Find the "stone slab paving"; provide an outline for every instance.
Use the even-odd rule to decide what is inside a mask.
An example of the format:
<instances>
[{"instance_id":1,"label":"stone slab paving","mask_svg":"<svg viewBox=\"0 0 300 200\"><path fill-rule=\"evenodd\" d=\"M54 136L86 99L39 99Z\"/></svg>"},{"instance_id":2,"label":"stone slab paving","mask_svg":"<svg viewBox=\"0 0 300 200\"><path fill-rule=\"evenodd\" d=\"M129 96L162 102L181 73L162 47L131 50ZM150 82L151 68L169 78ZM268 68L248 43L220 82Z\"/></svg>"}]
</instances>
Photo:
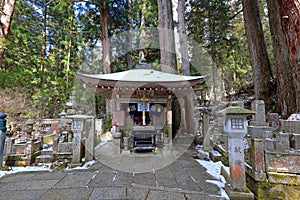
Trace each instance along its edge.
<instances>
[{"instance_id":1,"label":"stone slab paving","mask_svg":"<svg viewBox=\"0 0 300 200\"><path fill-rule=\"evenodd\" d=\"M87 169L83 170L71 170L44 172L28 172L6 175L0 179L0 186L1 200L34 199L60 199L64 200L73 199L134 199L152 200L161 199L180 200L225 199L221 197L220 188L206 180L215 180L215 178L206 173L206 169L199 164L190 154L185 153L176 160L167 166L158 168L158 165L164 166L166 161L160 157L154 157L158 155L151 153L149 154L127 155L112 161L114 167L108 166L102 163L100 158L91 166ZM144 163L144 169L147 168L147 172L140 172L139 169L143 167ZM120 169L130 169L128 171Z\"/></svg>"}]
</instances>

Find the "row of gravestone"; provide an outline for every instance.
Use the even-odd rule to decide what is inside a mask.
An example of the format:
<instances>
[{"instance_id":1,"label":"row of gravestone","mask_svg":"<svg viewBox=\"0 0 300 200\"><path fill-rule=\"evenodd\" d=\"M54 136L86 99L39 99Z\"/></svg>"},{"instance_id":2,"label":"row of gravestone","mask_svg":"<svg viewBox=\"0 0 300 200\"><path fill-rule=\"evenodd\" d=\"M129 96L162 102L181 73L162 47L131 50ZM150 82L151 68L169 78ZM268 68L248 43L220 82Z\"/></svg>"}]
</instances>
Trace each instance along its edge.
<instances>
[{"instance_id":1,"label":"row of gravestone","mask_svg":"<svg viewBox=\"0 0 300 200\"><path fill-rule=\"evenodd\" d=\"M296 150L300 149L300 120L293 116L297 115L294 114L286 120L280 120L278 113L268 113L268 122L266 122L266 119L264 102L260 100L256 100L252 102L252 108L256 113L254 116L254 120L251 121L250 126L248 126L248 134L251 138L255 138L264 139L264 145L265 149L274 150Z\"/></svg>"}]
</instances>

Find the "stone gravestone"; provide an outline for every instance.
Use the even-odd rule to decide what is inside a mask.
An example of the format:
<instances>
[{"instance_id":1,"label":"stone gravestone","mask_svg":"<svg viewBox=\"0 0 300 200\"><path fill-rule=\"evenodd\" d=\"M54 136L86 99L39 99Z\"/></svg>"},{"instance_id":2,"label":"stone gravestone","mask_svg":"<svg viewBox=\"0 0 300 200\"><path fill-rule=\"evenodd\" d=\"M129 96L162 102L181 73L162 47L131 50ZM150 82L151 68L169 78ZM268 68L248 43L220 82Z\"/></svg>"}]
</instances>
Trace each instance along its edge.
<instances>
[{"instance_id":1,"label":"stone gravestone","mask_svg":"<svg viewBox=\"0 0 300 200\"><path fill-rule=\"evenodd\" d=\"M95 145L95 121L92 117L92 119L87 119L85 124L85 128L84 130L86 133L85 150L85 161L92 161L94 159L95 153L95 149L94 151Z\"/></svg>"},{"instance_id":2,"label":"stone gravestone","mask_svg":"<svg viewBox=\"0 0 300 200\"><path fill-rule=\"evenodd\" d=\"M280 125L279 114L277 113L269 113L268 118L269 126L276 128L278 128Z\"/></svg>"},{"instance_id":3,"label":"stone gravestone","mask_svg":"<svg viewBox=\"0 0 300 200\"><path fill-rule=\"evenodd\" d=\"M251 123L251 125L258 126L268 126L268 123L266 121L265 108L265 104L263 100L253 100L251 103L251 110L256 112L255 116L254 114Z\"/></svg>"},{"instance_id":4,"label":"stone gravestone","mask_svg":"<svg viewBox=\"0 0 300 200\"><path fill-rule=\"evenodd\" d=\"M248 133L251 137L252 138L257 138L264 139L268 136L264 133L266 133L266 131L273 131L274 129L274 128L269 126L269 123L266 122L265 107L264 101L260 100L253 100L251 103L252 111L255 111L256 113L257 114L253 115L250 125L249 127L248 125Z\"/></svg>"}]
</instances>

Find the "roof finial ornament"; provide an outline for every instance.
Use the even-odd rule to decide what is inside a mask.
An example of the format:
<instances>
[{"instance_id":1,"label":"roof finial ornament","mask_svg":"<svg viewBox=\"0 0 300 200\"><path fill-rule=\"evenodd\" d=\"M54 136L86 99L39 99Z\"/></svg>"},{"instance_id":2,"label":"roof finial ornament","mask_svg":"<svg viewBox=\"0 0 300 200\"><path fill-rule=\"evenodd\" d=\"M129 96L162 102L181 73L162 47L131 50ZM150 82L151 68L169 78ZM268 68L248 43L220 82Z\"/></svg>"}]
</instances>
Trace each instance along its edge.
<instances>
[{"instance_id":1,"label":"roof finial ornament","mask_svg":"<svg viewBox=\"0 0 300 200\"><path fill-rule=\"evenodd\" d=\"M144 52L142 51L140 51L139 56L140 57L139 61L140 65L142 63L146 63L146 60L144 56Z\"/></svg>"},{"instance_id":2,"label":"roof finial ornament","mask_svg":"<svg viewBox=\"0 0 300 200\"><path fill-rule=\"evenodd\" d=\"M139 54L139 62L136 66L135 69L152 69L152 68L151 64L146 63L146 60L144 56L144 52L142 51L140 51Z\"/></svg>"}]
</instances>

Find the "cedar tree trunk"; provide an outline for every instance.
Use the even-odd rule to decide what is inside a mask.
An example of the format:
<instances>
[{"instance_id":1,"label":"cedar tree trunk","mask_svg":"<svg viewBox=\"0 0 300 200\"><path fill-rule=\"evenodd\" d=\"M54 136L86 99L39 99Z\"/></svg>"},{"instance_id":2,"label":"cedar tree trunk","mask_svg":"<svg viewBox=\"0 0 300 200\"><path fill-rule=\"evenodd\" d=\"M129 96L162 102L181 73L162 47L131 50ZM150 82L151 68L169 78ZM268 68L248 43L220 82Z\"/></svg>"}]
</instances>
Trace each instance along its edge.
<instances>
[{"instance_id":1,"label":"cedar tree trunk","mask_svg":"<svg viewBox=\"0 0 300 200\"><path fill-rule=\"evenodd\" d=\"M185 21L184 14L185 8L184 10L184 5L185 1L183 0L178 0L178 5L177 9L178 15L178 28L180 47L180 52L182 61L182 65L181 67L183 76L184 75L190 75L189 57L188 52L188 46L187 39Z\"/></svg>"},{"instance_id":2,"label":"cedar tree trunk","mask_svg":"<svg viewBox=\"0 0 300 200\"><path fill-rule=\"evenodd\" d=\"M177 72L176 55L175 46L174 31L174 27L172 9L172 1L170 0L157 0L158 6L158 19L159 23L158 28L159 35L160 49L160 53L161 71L176 74Z\"/></svg>"},{"instance_id":3,"label":"cedar tree trunk","mask_svg":"<svg viewBox=\"0 0 300 200\"><path fill-rule=\"evenodd\" d=\"M292 112L295 106L296 99L296 95L295 90L293 79L293 75L291 72L291 68L289 60L289 52L286 39L284 33L282 29L281 18L279 10L279 6L278 1L268 0L267 3L268 5L269 21L272 38L273 46L273 51L277 73L276 77L277 81L277 113L278 111L285 120Z\"/></svg>"},{"instance_id":4,"label":"cedar tree trunk","mask_svg":"<svg viewBox=\"0 0 300 200\"><path fill-rule=\"evenodd\" d=\"M109 16L108 7L106 1L107 0L102 0L100 6L101 21L102 35L102 41L103 59L103 73L106 74L111 73L111 69L110 46L110 42L108 26L108 14Z\"/></svg>"},{"instance_id":5,"label":"cedar tree trunk","mask_svg":"<svg viewBox=\"0 0 300 200\"><path fill-rule=\"evenodd\" d=\"M281 19L281 23L283 31L284 32L288 47L289 51L290 62L292 67L291 73L293 74L294 85L295 87L296 99L297 111L299 111L300 109L300 52L300 13L299 15L300 9L300 1L298 0L278 0L279 6L279 10Z\"/></svg>"},{"instance_id":6,"label":"cedar tree trunk","mask_svg":"<svg viewBox=\"0 0 300 200\"><path fill-rule=\"evenodd\" d=\"M255 98L260 100L264 100L266 107L266 111L270 111L272 107L271 102L272 104L272 98L274 98L276 91L274 87L275 83L274 84L273 76L271 71L271 67L267 52L262 26L257 3L257 0L242 0L243 10L244 19L245 23L246 36L248 41L248 46L250 53L250 59L253 70L254 82Z\"/></svg>"}]
</instances>

